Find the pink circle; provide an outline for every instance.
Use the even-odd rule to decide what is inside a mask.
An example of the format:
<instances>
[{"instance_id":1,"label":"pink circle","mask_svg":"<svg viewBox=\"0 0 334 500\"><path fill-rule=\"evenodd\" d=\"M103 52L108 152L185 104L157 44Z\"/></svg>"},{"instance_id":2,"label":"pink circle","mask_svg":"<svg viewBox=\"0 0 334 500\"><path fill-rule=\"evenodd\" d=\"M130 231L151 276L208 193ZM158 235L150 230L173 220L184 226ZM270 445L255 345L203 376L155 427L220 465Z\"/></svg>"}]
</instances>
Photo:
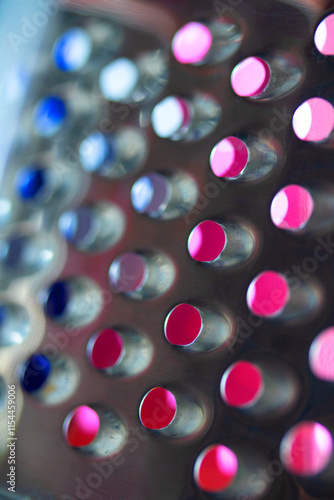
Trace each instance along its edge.
<instances>
[{"instance_id":1,"label":"pink circle","mask_svg":"<svg viewBox=\"0 0 334 500\"><path fill-rule=\"evenodd\" d=\"M310 367L314 375L320 379L325 381L334 382L334 327L330 327L315 337L311 345L309 353L309 361Z\"/></svg>"},{"instance_id":2,"label":"pink circle","mask_svg":"<svg viewBox=\"0 0 334 500\"><path fill-rule=\"evenodd\" d=\"M224 229L221 225L213 221L207 220L198 224L192 231L188 239L188 249L189 253L194 260L202 262L207 262L214 261L221 253L224 249L227 241Z\"/></svg>"},{"instance_id":3,"label":"pink circle","mask_svg":"<svg viewBox=\"0 0 334 500\"><path fill-rule=\"evenodd\" d=\"M232 72L231 79L232 88L237 95L245 97L252 97L260 95L267 86L270 80L270 69L268 64L262 59L255 57L249 57L238 64Z\"/></svg>"},{"instance_id":4,"label":"pink circle","mask_svg":"<svg viewBox=\"0 0 334 500\"><path fill-rule=\"evenodd\" d=\"M293 426L284 437L281 444L280 455L284 466L290 473L301 476L312 476L318 474L324 470L328 464L332 456L333 450L333 439L329 431L324 426L319 423L310 421L306 421Z\"/></svg>"},{"instance_id":5,"label":"pink circle","mask_svg":"<svg viewBox=\"0 0 334 500\"><path fill-rule=\"evenodd\" d=\"M319 51L324 55L330 55L328 56L334 55L334 14L331 14L324 19L318 26L315 33L314 40L316 46Z\"/></svg>"},{"instance_id":6,"label":"pink circle","mask_svg":"<svg viewBox=\"0 0 334 500\"><path fill-rule=\"evenodd\" d=\"M227 369L222 378L221 385L221 394L224 401L230 406L238 408L243 408L252 405L258 401L263 391L264 384L262 374L258 367L252 363L245 361L240 361L235 363Z\"/></svg>"},{"instance_id":7,"label":"pink circle","mask_svg":"<svg viewBox=\"0 0 334 500\"><path fill-rule=\"evenodd\" d=\"M203 451L197 458L194 469L194 478L199 488L203 491L211 493L217 493L226 490L234 480L237 474L238 468L238 461L236 456L233 451L223 445L211 445Z\"/></svg>"},{"instance_id":8,"label":"pink circle","mask_svg":"<svg viewBox=\"0 0 334 500\"><path fill-rule=\"evenodd\" d=\"M288 185L277 193L274 198L271 205L271 219L276 226L282 229L298 230L304 228L313 213L314 203L311 194L304 188L298 185Z\"/></svg>"},{"instance_id":9,"label":"pink circle","mask_svg":"<svg viewBox=\"0 0 334 500\"><path fill-rule=\"evenodd\" d=\"M200 333L202 326L202 321L200 313L197 308L186 303L182 303L173 308L166 318L165 325L165 335L167 340L174 345L184 346L192 344L196 339Z\"/></svg>"},{"instance_id":10,"label":"pink circle","mask_svg":"<svg viewBox=\"0 0 334 500\"><path fill-rule=\"evenodd\" d=\"M297 108L293 116L292 122L294 131L298 138L305 141L318 142L326 140L332 132L334 127L334 109L331 103L324 99L315 97L306 101Z\"/></svg>"},{"instance_id":11,"label":"pink circle","mask_svg":"<svg viewBox=\"0 0 334 500\"><path fill-rule=\"evenodd\" d=\"M95 438L99 432L100 424L100 420L98 414L92 408L83 405L76 408L68 414L64 422L63 431L68 444L74 447L80 447L89 445Z\"/></svg>"},{"instance_id":12,"label":"pink circle","mask_svg":"<svg viewBox=\"0 0 334 500\"><path fill-rule=\"evenodd\" d=\"M286 306L290 298L290 293L289 286L285 277L278 273L271 271L265 271L257 276L250 284L247 293L247 303L250 310L255 314L262 317L270 317L278 315Z\"/></svg>"},{"instance_id":13,"label":"pink circle","mask_svg":"<svg viewBox=\"0 0 334 500\"><path fill-rule=\"evenodd\" d=\"M147 271L145 259L140 255L133 252L127 252L115 259L110 268L109 274L113 287L119 292L131 292L140 289L146 277Z\"/></svg>"},{"instance_id":14,"label":"pink circle","mask_svg":"<svg viewBox=\"0 0 334 500\"><path fill-rule=\"evenodd\" d=\"M189 22L179 29L174 36L172 43L172 49L174 56L178 62L185 64L192 64L201 62L204 57L206 56L210 49L212 44L212 36L210 30L203 24L196 22Z\"/></svg>"},{"instance_id":15,"label":"pink circle","mask_svg":"<svg viewBox=\"0 0 334 500\"><path fill-rule=\"evenodd\" d=\"M87 347L87 351L90 362L95 368L102 369L113 367L119 362L122 357L124 350L124 344L121 335L116 331L107 327L94 335L90 340Z\"/></svg>"},{"instance_id":16,"label":"pink circle","mask_svg":"<svg viewBox=\"0 0 334 500\"><path fill-rule=\"evenodd\" d=\"M160 430L169 426L175 416L177 408L176 400L173 394L169 391L161 387L155 387L148 392L144 397L141 403L139 411L141 423L148 429L156 430Z\"/></svg>"},{"instance_id":17,"label":"pink circle","mask_svg":"<svg viewBox=\"0 0 334 500\"><path fill-rule=\"evenodd\" d=\"M235 178L240 175L240 174L248 162L249 156L247 147L243 141L235 137L230 136L219 142L213 149L210 156L210 162L211 168L214 174L219 177Z\"/></svg>"}]
</instances>

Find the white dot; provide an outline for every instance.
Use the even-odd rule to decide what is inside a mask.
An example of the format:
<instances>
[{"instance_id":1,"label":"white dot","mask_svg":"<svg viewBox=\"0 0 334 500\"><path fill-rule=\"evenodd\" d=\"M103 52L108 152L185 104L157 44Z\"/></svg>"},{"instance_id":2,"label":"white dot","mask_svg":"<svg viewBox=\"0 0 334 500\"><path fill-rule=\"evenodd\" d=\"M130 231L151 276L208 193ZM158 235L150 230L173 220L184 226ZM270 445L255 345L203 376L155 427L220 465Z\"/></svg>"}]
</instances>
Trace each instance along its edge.
<instances>
[{"instance_id":1,"label":"white dot","mask_svg":"<svg viewBox=\"0 0 334 500\"><path fill-rule=\"evenodd\" d=\"M138 71L136 65L128 59L124 58L119 58L106 66L100 73L99 82L100 88L103 95L106 99L113 101L119 101L127 98L135 88L138 82Z\"/></svg>"},{"instance_id":2,"label":"white dot","mask_svg":"<svg viewBox=\"0 0 334 500\"><path fill-rule=\"evenodd\" d=\"M185 119L185 111L184 107L181 102L177 97L170 96L166 98L156 105L152 113L152 125L155 132L159 137L166 138L172 137L176 133L179 131L183 124Z\"/></svg>"}]
</instances>

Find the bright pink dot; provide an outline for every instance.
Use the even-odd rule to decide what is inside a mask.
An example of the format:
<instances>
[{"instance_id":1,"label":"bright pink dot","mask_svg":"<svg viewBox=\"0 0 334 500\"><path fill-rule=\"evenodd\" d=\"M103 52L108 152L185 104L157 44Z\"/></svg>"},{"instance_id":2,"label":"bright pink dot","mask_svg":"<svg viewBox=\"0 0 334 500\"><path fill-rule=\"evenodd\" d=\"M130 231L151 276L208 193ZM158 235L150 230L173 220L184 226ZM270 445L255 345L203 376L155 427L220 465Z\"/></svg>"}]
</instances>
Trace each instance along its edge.
<instances>
[{"instance_id":1,"label":"bright pink dot","mask_svg":"<svg viewBox=\"0 0 334 500\"><path fill-rule=\"evenodd\" d=\"M283 464L290 473L302 476L313 476L323 471L328 464L331 458L333 450L333 440L329 431L322 425L316 422L306 421L296 425L285 435L281 444L281 448L280 453Z\"/></svg>"},{"instance_id":2,"label":"bright pink dot","mask_svg":"<svg viewBox=\"0 0 334 500\"><path fill-rule=\"evenodd\" d=\"M232 88L237 95L245 97L252 97L260 95L267 86L270 80L270 69L268 64L262 59L255 57L249 57L237 65L232 72L231 79Z\"/></svg>"},{"instance_id":3,"label":"bright pink dot","mask_svg":"<svg viewBox=\"0 0 334 500\"><path fill-rule=\"evenodd\" d=\"M115 259L110 268L109 274L113 287L119 292L130 292L139 290L145 280L147 271L145 259L140 255L133 252L127 252Z\"/></svg>"},{"instance_id":4,"label":"bright pink dot","mask_svg":"<svg viewBox=\"0 0 334 500\"><path fill-rule=\"evenodd\" d=\"M318 335L312 342L309 353L309 359L310 367L314 375L320 379L325 381L334 382L334 327L330 327Z\"/></svg>"},{"instance_id":5,"label":"bright pink dot","mask_svg":"<svg viewBox=\"0 0 334 500\"><path fill-rule=\"evenodd\" d=\"M240 361L235 363L227 369L222 378L221 385L221 394L224 401L230 406L238 408L246 407L256 403L263 391L263 378L261 372L257 366L247 361Z\"/></svg>"},{"instance_id":6,"label":"bright pink dot","mask_svg":"<svg viewBox=\"0 0 334 500\"><path fill-rule=\"evenodd\" d=\"M89 445L95 438L99 432L100 422L98 414L91 408L87 406L79 406L70 412L65 419L63 429L65 437L68 443L69 444L74 447L80 447Z\"/></svg>"},{"instance_id":7,"label":"bright pink dot","mask_svg":"<svg viewBox=\"0 0 334 500\"><path fill-rule=\"evenodd\" d=\"M198 224L191 232L188 241L188 250L192 258L197 261L206 262L214 261L221 253L224 249L226 244L226 237L225 232L222 226L214 221L207 220Z\"/></svg>"},{"instance_id":8,"label":"bright pink dot","mask_svg":"<svg viewBox=\"0 0 334 500\"><path fill-rule=\"evenodd\" d=\"M320 52L325 55L334 55L334 14L331 14L324 19L319 25L316 30L314 38L315 45Z\"/></svg>"},{"instance_id":9,"label":"bright pink dot","mask_svg":"<svg viewBox=\"0 0 334 500\"><path fill-rule=\"evenodd\" d=\"M203 24L196 22L191 22L186 24L176 32L172 42L172 49L175 59L183 64L190 63L190 64L199 63L207 54L211 48L212 40L212 36L210 30Z\"/></svg>"},{"instance_id":10,"label":"bright pink dot","mask_svg":"<svg viewBox=\"0 0 334 500\"><path fill-rule=\"evenodd\" d=\"M152 389L146 394L141 403L139 413L141 422L147 429L158 430L165 428L170 425L175 416L177 408L176 400L173 394L169 391L161 387L157 387Z\"/></svg>"},{"instance_id":11,"label":"bright pink dot","mask_svg":"<svg viewBox=\"0 0 334 500\"><path fill-rule=\"evenodd\" d=\"M234 178L240 175L240 174L247 164L249 156L247 147L243 141L235 137L230 136L219 142L213 149L210 156L210 162L211 168L214 174L219 177L223 177Z\"/></svg>"},{"instance_id":12,"label":"bright pink dot","mask_svg":"<svg viewBox=\"0 0 334 500\"><path fill-rule=\"evenodd\" d=\"M278 192L274 198L271 205L271 217L274 224L278 227L284 229L297 230L303 228L309 220L313 212L314 204L311 194L303 187L296 185L289 185Z\"/></svg>"},{"instance_id":13,"label":"bright pink dot","mask_svg":"<svg viewBox=\"0 0 334 500\"><path fill-rule=\"evenodd\" d=\"M124 344L121 335L116 331L112 329L106 328L94 335L90 340L87 347L87 351L90 362L95 368L102 369L113 367L117 364L122 357L124 350Z\"/></svg>"},{"instance_id":14,"label":"bright pink dot","mask_svg":"<svg viewBox=\"0 0 334 500\"><path fill-rule=\"evenodd\" d=\"M174 345L184 346L192 344L198 336L202 327L202 320L199 311L195 307L185 303L175 306L167 317L165 323L165 336L170 343Z\"/></svg>"},{"instance_id":15,"label":"bright pink dot","mask_svg":"<svg viewBox=\"0 0 334 500\"><path fill-rule=\"evenodd\" d=\"M204 450L199 456L196 461L194 469L194 477L197 484L200 489L206 492L213 493L221 492L227 489L234 480L237 474L238 468L238 463L237 458L233 451L222 445L212 445Z\"/></svg>"},{"instance_id":16,"label":"bright pink dot","mask_svg":"<svg viewBox=\"0 0 334 500\"><path fill-rule=\"evenodd\" d=\"M292 121L294 132L299 139L306 141L320 142L326 140L333 131L334 123L334 109L331 103L321 98L315 97L306 101L297 108L293 116L293 121Z\"/></svg>"},{"instance_id":17,"label":"bright pink dot","mask_svg":"<svg viewBox=\"0 0 334 500\"><path fill-rule=\"evenodd\" d=\"M279 314L286 306L290 298L290 293L289 286L284 276L278 273L271 271L267 271L258 275L250 284L247 293L247 303L250 310L256 315L264 317L270 317Z\"/></svg>"}]
</instances>

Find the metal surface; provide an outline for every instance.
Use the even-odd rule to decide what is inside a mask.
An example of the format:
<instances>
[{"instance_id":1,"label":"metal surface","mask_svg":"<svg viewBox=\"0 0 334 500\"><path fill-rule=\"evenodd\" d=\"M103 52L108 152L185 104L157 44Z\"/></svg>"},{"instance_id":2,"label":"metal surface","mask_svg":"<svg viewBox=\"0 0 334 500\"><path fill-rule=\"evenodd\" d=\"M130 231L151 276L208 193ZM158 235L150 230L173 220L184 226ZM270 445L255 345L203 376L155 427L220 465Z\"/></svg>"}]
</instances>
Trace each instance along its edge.
<instances>
[{"instance_id":1,"label":"metal surface","mask_svg":"<svg viewBox=\"0 0 334 500\"><path fill-rule=\"evenodd\" d=\"M51 167L61 166L60 173L70 180L66 197L44 209L25 210L15 201L11 186L15 172L27 154L24 146L12 153L5 188L13 197L13 220L5 231L31 229L49 235L54 254L51 266L25 277L14 276L11 283L5 274L0 298L23 305L30 317L30 332L22 344L0 348L1 375L6 385L15 383L17 388L17 492L32 499L153 500L193 500L208 497L195 486L192 468L199 453L209 444L237 442L242 449L261 450L269 463L279 459L279 445L286 430L302 419L319 419L334 412L333 386L313 377L308 366L308 350L313 339L320 331L334 323L333 298L334 279L331 240L332 220L321 234L318 225L308 234L296 235L277 229L270 220L270 204L275 194L285 185L295 183L311 186L318 184L334 185L333 149L299 141L292 132L291 117L298 105L314 95L332 100L334 59L322 57L314 48L313 37L316 26L333 5L330 1L299 1L293 2L250 0L227 2L164 2L159 18L160 4L143 4L143 17L138 19L140 5L131 14L126 1L113 22L124 21L124 44L119 53L134 60L142 51L160 49L169 55L169 80L161 95L148 104L109 104L99 96L96 85L98 72L93 72L88 87L103 109L88 123L82 122L59 142ZM219 387L222 374L231 363L243 357L265 359L267 353L285 361L295 371L302 388L294 407L276 418L256 420L227 407L220 398ZM80 143L94 129L102 130L107 122L110 132L128 126L142 126L149 145L148 159L142 168L119 179L109 179L84 173L79 164L77 153ZM218 15L227 15L240 26L243 38L239 50L222 63L203 67L180 66L169 53L170 40L176 29L189 20L216 19ZM246 262L230 268L209 267L191 259L187 250L187 237L198 222L208 219L229 221L239 218L254 228L258 237L256 254ZM269 55L273 52L286 52L303 60L301 82L287 95L260 102L240 98L233 93L230 83L231 72L238 62L251 55ZM301 286L315 281L320 305L287 322L274 319L254 320L246 305L247 287L256 275L268 269L286 273ZM99 253L87 253L64 243L58 233L57 220L65 208L93 202L110 202L120 207L126 216L125 234L113 247ZM217 127L201 140L176 142L155 136L148 118L154 105L166 95L190 97L200 91L218 101L222 111ZM235 134L255 135L280 145L278 164L262 179L245 183L219 180L209 169L209 153L220 139ZM233 325L234 343L209 352L193 352L170 345L164 335L164 320L173 307L183 301L226 313ZM188 173L198 184L199 200L192 210L173 220L159 220L136 212L131 204L131 187L140 176L151 171ZM112 292L108 279L109 266L124 251L156 252L168 255L176 269L175 283L165 294L151 300L137 300ZM86 346L93 333L103 327L117 327L145 334L153 347L152 362L144 372L130 378L107 375L91 366L86 357ZM120 417L128 431L125 444L118 453L103 460L70 448L61 434L63 422L70 409L83 404L109 409ZM192 435L177 439L149 431L141 425L138 414L141 401L147 391L156 386L169 387L199 402L205 414L203 425ZM57 324L45 317L37 298L39 291L59 277L90 277L102 290L101 311L87 326ZM71 357L79 371L78 388L59 403L52 405L20 392L16 369L19 363L36 351ZM283 471L278 477L267 476L268 495L262 498L292 500L307 498L292 477ZM5 458L6 418L4 399L1 395L3 405L0 409L3 457L2 486L6 489L7 464ZM35 139L29 139L29 155L51 146ZM33 91L41 95L49 89L40 81ZM53 42L48 37L42 52L44 60ZM96 12L103 3L104 20L109 8L106 2L96 2ZM316 248L320 246L328 258L316 259ZM121 9L118 2L111 2L110 11ZM333 500L334 490L322 497ZM306 259L311 257L316 261L312 268ZM48 24L56 26L56 17ZM57 32L63 22L60 17Z\"/></svg>"}]
</instances>

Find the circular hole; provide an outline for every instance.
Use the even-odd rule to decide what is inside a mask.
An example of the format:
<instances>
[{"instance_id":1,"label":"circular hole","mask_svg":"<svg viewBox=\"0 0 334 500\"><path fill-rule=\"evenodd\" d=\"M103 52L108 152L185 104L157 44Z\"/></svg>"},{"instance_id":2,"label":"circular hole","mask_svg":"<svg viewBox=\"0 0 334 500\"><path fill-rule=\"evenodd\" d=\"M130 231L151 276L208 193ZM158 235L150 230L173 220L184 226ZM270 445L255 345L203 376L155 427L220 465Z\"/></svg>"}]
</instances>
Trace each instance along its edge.
<instances>
[{"instance_id":1,"label":"circular hole","mask_svg":"<svg viewBox=\"0 0 334 500\"><path fill-rule=\"evenodd\" d=\"M68 116L67 108L64 101L60 97L54 96L48 96L41 99L36 105L34 111L34 126L37 133L43 137L50 137L54 135L62 129Z\"/></svg>"},{"instance_id":2,"label":"circular hole","mask_svg":"<svg viewBox=\"0 0 334 500\"><path fill-rule=\"evenodd\" d=\"M79 154L82 167L89 172L96 172L106 164L112 164L116 162L118 155L115 142L111 135L105 136L101 131L95 131L83 140L79 148Z\"/></svg>"},{"instance_id":3,"label":"circular hole","mask_svg":"<svg viewBox=\"0 0 334 500\"><path fill-rule=\"evenodd\" d=\"M152 125L155 132L160 138L169 138L173 139L174 136L183 129L185 129L189 126L191 118L191 110L185 100L175 96L169 96L164 99L154 107L152 114Z\"/></svg>"},{"instance_id":4,"label":"circular hole","mask_svg":"<svg viewBox=\"0 0 334 500\"><path fill-rule=\"evenodd\" d=\"M117 365L121 361L124 354L124 342L121 335L116 331L107 327L93 336L88 345L88 352L90 361L93 366L99 369L111 368Z\"/></svg>"},{"instance_id":5,"label":"circular hole","mask_svg":"<svg viewBox=\"0 0 334 500\"><path fill-rule=\"evenodd\" d=\"M188 249L189 253L194 260L201 262L211 262L218 258L226 245L227 240L223 226L213 221L207 220L198 224L192 231L188 239Z\"/></svg>"},{"instance_id":6,"label":"circular hole","mask_svg":"<svg viewBox=\"0 0 334 500\"><path fill-rule=\"evenodd\" d=\"M210 156L210 163L212 171L216 176L221 177L233 178L238 177L246 166L249 158L249 153L247 147L243 141L235 137L230 136L219 142L213 149Z\"/></svg>"},{"instance_id":7,"label":"circular hole","mask_svg":"<svg viewBox=\"0 0 334 500\"><path fill-rule=\"evenodd\" d=\"M231 79L232 88L237 95L245 97L255 97L261 94L265 89L269 83L271 74L269 65L262 59L255 57L249 57L238 64L232 72Z\"/></svg>"},{"instance_id":8,"label":"circular hole","mask_svg":"<svg viewBox=\"0 0 334 500\"><path fill-rule=\"evenodd\" d=\"M230 366L223 375L221 382L220 390L223 401L230 406L237 408L246 408L255 404L259 399L263 393L264 385L262 374L258 367L252 363L245 361L239 361Z\"/></svg>"},{"instance_id":9,"label":"circular hole","mask_svg":"<svg viewBox=\"0 0 334 500\"><path fill-rule=\"evenodd\" d=\"M101 292L97 285L89 279L81 277L58 281L52 284L47 290L40 292L39 297L44 306L45 314L51 319L58 322L63 323L67 322L79 326L87 324L95 319L102 309L103 299Z\"/></svg>"},{"instance_id":10,"label":"circular hole","mask_svg":"<svg viewBox=\"0 0 334 500\"><path fill-rule=\"evenodd\" d=\"M171 310L166 319L164 329L166 338L172 345L185 346L192 344L196 339L200 333L202 328L202 319L199 311L195 307L185 303L178 305Z\"/></svg>"},{"instance_id":11,"label":"circular hole","mask_svg":"<svg viewBox=\"0 0 334 500\"><path fill-rule=\"evenodd\" d=\"M285 468L291 473L300 476L312 476L321 473L327 466L332 457L333 449L333 439L330 433L324 426L316 422L306 421L296 425L291 429L287 433L282 440L280 448L280 454L281 460Z\"/></svg>"},{"instance_id":12,"label":"circular hole","mask_svg":"<svg viewBox=\"0 0 334 500\"><path fill-rule=\"evenodd\" d=\"M309 352L309 362L311 370L316 377L322 380L330 382L334 382L334 327L330 327L315 337L311 345Z\"/></svg>"},{"instance_id":13,"label":"circular hole","mask_svg":"<svg viewBox=\"0 0 334 500\"><path fill-rule=\"evenodd\" d=\"M56 67L62 71L67 72L71 72L79 70L84 67L90 57L92 50L92 41L88 33L84 29L75 27L67 30L60 35L56 40L53 47L52 52L53 61Z\"/></svg>"},{"instance_id":14,"label":"circular hole","mask_svg":"<svg viewBox=\"0 0 334 500\"><path fill-rule=\"evenodd\" d=\"M82 452L102 458L108 455L112 455L119 451L125 442L126 436L126 429L121 419L114 413L106 409L98 407L85 405L80 405L69 412L64 421L63 426L63 434L67 444Z\"/></svg>"},{"instance_id":15,"label":"circular hole","mask_svg":"<svg viewBox=\"0 0 334 500\"><path fill-rule=\"evenodd\" d=\"M140 405L139 414L141 423L148 429L157 430L163 429L169 426L175 417L177 409L177 405L175 397L170 391L161 387L155 387L148 392L144 397Z\"/></svg>"},{"instance_id":16,"label":"circular hole","mask_svg":"<svg viewBox=\"0 0 334 500\"><path fill-rule=\"evenodd\" d=\"M121 101L127 99L136 87L139 77L137 65L127 58L120 58L115 60L103 68L99 77L99 82L101 93L107 100L114 101Z\"/></svg>"},{"instance_id":17,"label":"circular hole","mask_svg":"<svg viewBox=\"0 0 334 500\"><path fill-rule=\"evenodd\" d=\"M169 181L165 176L158 173L152 173L139 178L133 185L131 192L131 198L134 208L141 213L156 213L154 212L162 213L167 204L170 200L171 196L171 186Z\"/></svg>"},{"instance_id":18,"label":"circular hole","mask_svg":"<svg viewBox=\"0 0 334 500\"><path fill-rule=\"evenodd\" d=\"M314 204L311 194L303 187L296 185L288 185L277 193L274 198L271 205L271 218L273 222L278 228L287 229L294 231L304 228L308 222L313 212Z\"/></svg>"},{"instance_id":19,"label":"circular hole","mask_svg":"<svg viewBox=\"0 0 334 500\"><path fill-rule=\"evenodd\" d=\"M22 168L18 173L15 180L16 191L21 200L26 201L38 201L42 202L47 201L51 194L50 190L49 181L46 169L44 167L36 165L29 165L29 166Z\"/></svg>"},{"instance_id":20,"label":"circular hole","mask_svg":"<svg viewBox=\"0 0 334 500\"><path fill-rule=\"evenodd\" d=\"M24 391L30 394L43 403L51 405L58 404L71 396L77 388L80 376L79 370L72 360L66 356L55 356L52 349L52 358L43 353L35 353L30 356L19 370L21 385Z\"/></svg>"},{"instance_id":21,"label":"circular hole","mask_svg":"<svg viewBox=\"0 0 334 500\"><path fill-rule=\"evenodd\" d=\"M252 313L264 317L274 317L281 313L289 301L290 297L290 290L286 278L281 274L271 271L267 271L258 275L251 283L248 288L247 295L247 304Z\"/></svg>"},{"instance_id":22,"label":"circular hole","mask_svg":"<svg viewBox=\"0 0 334 500\"><path fill-rule=\"evenodd\" d=\"M0 306L0 347L4 347L8 346L21 344L27 337L30 329L30 323L28 313L23 307L16 304L6 304L2 303Z\"/></svg>"},{"instance_id":23,"label":"circular hole","mask_svg":"<svg viewBox=\"0 0 334 500\"><path fill-rule=\"evenodd\" d=\"M93 252L105 250L118 242L123 234L125 229L125 216L119 207L109 204L102 203L98 204L83 206L73 210L63 213L58 222L59 231L66 240L80 250Z\"/></svg>"},{"instance_id":24,"label":"circular hole","mask_svg":"<svg viewBox=\"0 0 334 500\"><path fill-rule=\"evenodd\" d=\"M194 470L194 478L197 485L201 490L210 493L217 493L222 492L228 488L233 482L237 474L238 468L238 461L236 456L232 450L221 444L218 444L207 447L198 457L195 463Z\"/></svg>"},{"instance_id":25,"label":"circular hole","mask_svg":"<svg viewBox=\"0 0 334 500\"><path fill-rule=\"evenodd\" d=\"M54 252L50 244L50 238L42 234L39 234L31 236L17 234L13 234L0 243L0 258L4 267L9 271L25 275L33 273L45 268L52 260L54 256Z\"/></svg>"},{"instance_id":26,"label":"circular hole","mask_svg":"<svg viewBox=\"0 0 334 500\"><path fill-rule=\"evenodd\" d=\"M212 44L212 36L209 28L202 24L197 22L189 22L179 29L174 36L172 43L172 51L177 61L184 64L193 64L200 63L208 53Z\"/></svg>"},{"instance_id":27,"label":"circular hole","mask_svg":"<svg viewBox=\"0 0 334 500\"><path fill-rule=\"evenodd\" d=\"M334 109L331 103L321 98L315 97L306 101L297 108L293 116L292 124L295 133L298 138L305 141L318 142L324 141L329 137L333 130L334 124Z\"/></svg>"},{"instance_id":28,"label":"circular hole","mask_svg":"<svg viewBox=\"0 0 334 500\"><path fill-rule=\"evenodd\" d=\"M334 55L334 14L331 14L324 19L318 26L315 32L314 41L316 46L320 53L330 56Z\"/></svg>"},{"instance_id":29,"label":"circular hole","mask_svg":"<svg viewBox=\"0 0 334 500\"><path fill-rule=\"evenodd\" d=\"M126 293L140 290L147 278L147 266L144 257L134 252L127 252L118 257L111 265L109 275L111 282L116 291Z\"/></svg>"}]
</instances>

